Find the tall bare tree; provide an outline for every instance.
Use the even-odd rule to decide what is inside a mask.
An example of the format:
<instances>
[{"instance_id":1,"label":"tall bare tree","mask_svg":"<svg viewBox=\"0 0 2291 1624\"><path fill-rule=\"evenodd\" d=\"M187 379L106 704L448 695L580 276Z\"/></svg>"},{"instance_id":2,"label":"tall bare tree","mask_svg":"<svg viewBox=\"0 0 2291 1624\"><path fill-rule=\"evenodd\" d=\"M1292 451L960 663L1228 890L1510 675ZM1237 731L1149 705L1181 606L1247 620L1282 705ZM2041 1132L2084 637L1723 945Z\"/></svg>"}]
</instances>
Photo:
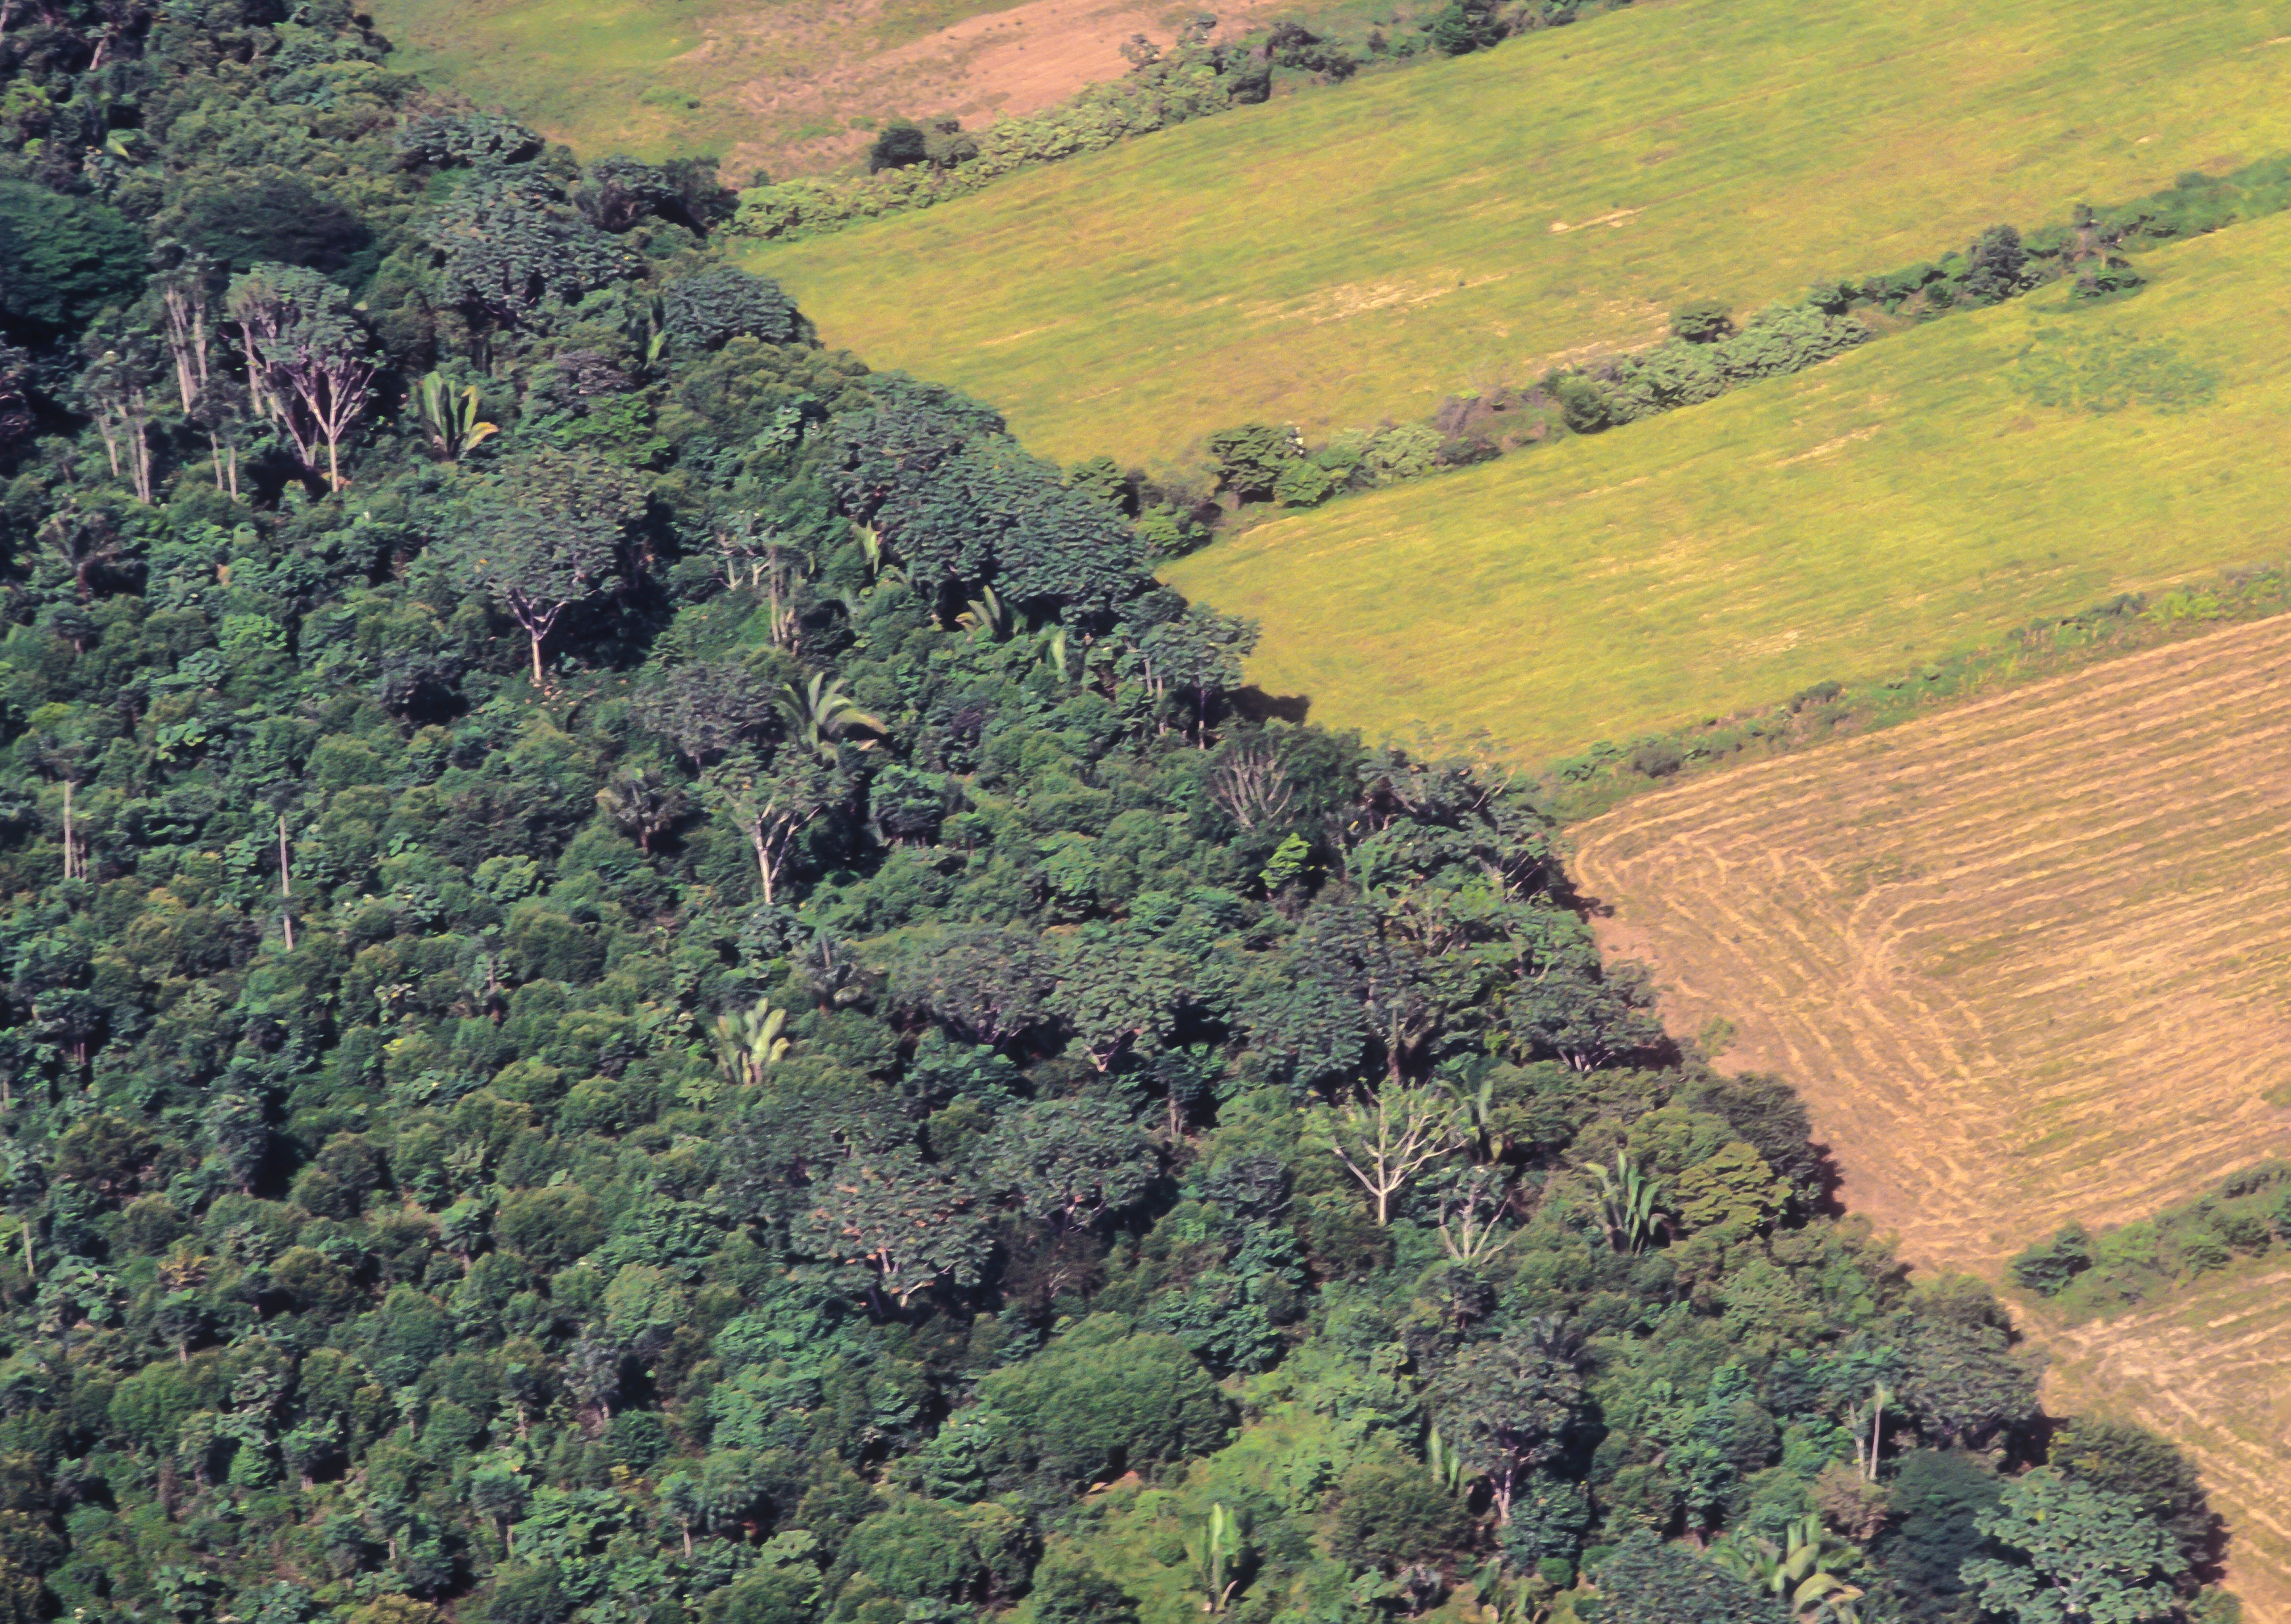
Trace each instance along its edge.
<instances>
[{"instance_id":1,"label":"tall bare tree","mask_svg":"<svg viewBox=\"0 0 2291 1624\"><path fill-rule=\"evenodd\" d=\"M375 372L369 339L344 290L308 269L265 263L232 280L227 300L229 314L238 326L248 364L250 389L259 405L287 430L304 465L315 469L318 446L326 446L329 486L341 488L339 447L367 405Z\"/></svg>"}]
</instances>

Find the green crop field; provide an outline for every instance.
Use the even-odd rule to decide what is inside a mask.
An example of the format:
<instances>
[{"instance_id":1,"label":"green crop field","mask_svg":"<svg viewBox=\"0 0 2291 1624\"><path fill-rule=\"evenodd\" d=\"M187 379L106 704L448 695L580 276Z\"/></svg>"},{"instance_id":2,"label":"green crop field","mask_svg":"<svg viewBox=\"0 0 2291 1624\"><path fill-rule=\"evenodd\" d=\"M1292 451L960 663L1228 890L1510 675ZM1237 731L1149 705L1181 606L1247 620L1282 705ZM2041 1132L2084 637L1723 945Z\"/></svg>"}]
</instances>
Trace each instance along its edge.
<instances>
[{"instance_id":1,"label":"green crop field","mask_svg":"<svg viewBox=\"0 0 2291 1624\"><path fill-rule=\"evenodd\" d=\"M1780 699L1821 679L1878 677L1975 646L2038 616L2291 550L2291 217L2274 217L2173 248L2143 260L2155 283L2126 301L2077 308L2059 284L2022 301L1889 337L1822 366L1643 422L1265 525L1178 563L1166 576L1187 595L1264 623L1251 678L1269 691L1311 695L1313 720L1379 733L1485 728L1521 757L1537 759Z\"/></svg>"},{"instance_id":2,"label":"green crop field","mask_svg":"<svg viewBox=\"0 0 2291 1624\"><path fill-rule=\"evenodd\" d=\"M1649 339L1684 299L1716 295L1746 308L1798 293L1817 276L1866 274L1937 254L1999 220L2041 224L2077 200L2134 197L2190 169L2215 170L2291 147L2291 3L2252 0L2163 10L2129 0L1999 0L1975 9L1845 0L1816 9L1774 0L1672 0L1512 42L1495 51L1235 112L1017 179L964 201L807 243L758 245L746 262L785 281L830 342L962 388L1001 407L1030 446L1066 461L1103 452L1137 461L1179 452L1212 430L1265 416L1321 430L1426 414L1443 395L1536 374L1559 355Z\"/></svg>"}]
</instances>

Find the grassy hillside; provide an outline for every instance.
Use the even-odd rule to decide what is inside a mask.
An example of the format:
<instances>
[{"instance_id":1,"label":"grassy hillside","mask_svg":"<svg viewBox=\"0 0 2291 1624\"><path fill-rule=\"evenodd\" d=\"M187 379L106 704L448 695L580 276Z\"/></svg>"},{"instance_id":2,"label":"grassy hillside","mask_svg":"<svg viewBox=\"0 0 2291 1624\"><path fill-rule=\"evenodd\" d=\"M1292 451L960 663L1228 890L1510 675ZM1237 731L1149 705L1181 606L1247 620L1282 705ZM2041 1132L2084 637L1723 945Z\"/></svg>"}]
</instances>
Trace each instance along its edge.
<instances>
[{"instance_id":1,"label":"grassy hillside","mask_svg":"<svg viewBox=\"0 0 2291 1624\"><path fill-rule=\"evenodd\" d=\"M1845 1174L1844 1202L1894 1234L1912 1262L1998 1275L2005 1256L2074 1219L2099 1230L2211 1191L2225 1174L2291 1150L2283 1001L2291 991L2291 891L2279 855L2291 786L2279 767L2291 684L2291 618L2279 617L2117 662L1843 744L1648 796L1580 828L1577 872L1611 910L1603 945L1654 964L1673 1031L1727 1020L1738 1033L1723 1063L1777 1073L1803 1091ZM2136 1419L2174 1436L2199 1459L2216 1503L2231 1516L2233 1581L2261 1620L2291 1617L2291 1521L2282 1505L2291 1276L2255 1264L2213 1274L2127 1314L2071 1328L2045 1309L2033 1327L2062 1356L2057 1391L2078 1410Z\"/></svg>"},{"instance_id":2,"label":"grassy hillside","mask_svg":"<svg viewBox=\"0 0 2291 1624\"><path fill-rule=\"evenodd\" d=\"M2035 617L2284 551L2291 478L2279 453L2291 417L2291 300L2279 271L2291 238L2288 217L2242 226L2148 258L2153 285L2126 302L2076 308L2062 287L1885 340L1827 366L1633 426L1262 527L1173 566L1166 578L1190 595L1265 623L1252 677L1269 691L1311 695L1314 720L1379 732L1484 729L1531 759L1780 699L1821 679L1880 676L1978 643Z\"/></svg>"},{"instance_id":3,"label":"grassy hillside","mask_svg":"<svg viewBox=\"0 0 2291 1624\"><path fill-rule=\"evenodd\" d=\"M376 23L400 46L400 62L486 105L500 105L590 156L618 149L650 157L751 147L784 149L792 140L828 141L842 132L842 118L823 124L816 114L776 120L741 89L767 74L799 82L898 46L977 14L1006 9L1012 0L895 0L844 6L796 0L761 8L742 0L375 0ZM855 105L853 115L880 114L883 109Z\"/></svg>"},{"instance_id":4,"label":"grassy hillside","mask_svg":"<svg viewBox=\"0 0 2291 1624\"><path fill-rule=\"evenodd\" d=\"M1683 299L1710 295L1753 307L1826 274L1869 273L1940 253L1996 221L2056 218L2072 199L2131 197L2186 172L2291 147L2291 3L2247 0L2165 12L2128 0L2002 0L1977 11L1848 0L1813 10L1776 0L1676 0L1462 59L1232 115L1016 180L977 198L810 243L757 249L748 261L787 283L830 340L964 387L1009 412L1020 434L1046 454L1145 457L1177 451L1210 430L1262 414L1321 429L1426 413L1443 394L1538 372L1555 356L1589 343L1641 342Z\"/></svg>"},{"instance_id":5,"label":"grassy hillside","mask_svg":"<svg viewBox=\"0 0 2291 1624\"><path fill-rule=\"evenodd\" d=\"M1194 7L1152 0L375 0L376 21L424 78L489 107L499 105L589 158L618 149L650 158L706 153L724 158L726 178L743 185L759 165L778 177L835 168L850 159L885 117L955 113L974 127L996 115L1040 109L1126 70L1120 44L1139 31L1166 43ZM1276 8L1267 0L1241 0L1217 9L1229 32ZM1315 18L1357 10L1359 0L1326 0L1306 10Z\"/></svg>"}]
</instances>

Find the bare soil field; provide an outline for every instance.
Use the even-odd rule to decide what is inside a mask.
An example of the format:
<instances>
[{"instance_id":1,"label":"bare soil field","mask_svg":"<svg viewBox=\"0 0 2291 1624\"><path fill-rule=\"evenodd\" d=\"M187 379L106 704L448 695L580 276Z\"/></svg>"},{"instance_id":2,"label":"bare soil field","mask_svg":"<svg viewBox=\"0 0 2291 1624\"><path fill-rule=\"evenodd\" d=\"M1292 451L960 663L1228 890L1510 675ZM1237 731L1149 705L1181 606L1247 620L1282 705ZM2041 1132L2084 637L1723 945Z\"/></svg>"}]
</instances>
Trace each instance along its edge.
<instances>
[{"instance_id":1,"label":"bare soil field","mask_svg":"<svg viewBox=\"0 0 2291 1624\"><path fill-rule=\"evenodd\" d=\"M2073 1218L2094 1226L2143 1218L2291 1145L2291 1113L2265 1098L2291 1074L2291 619L2274 619L2166 647L1822 751L1761 763L1630 803L1579 829L1579 879L1606 909L1604 945L1654 966L1674 1031L1732 1024L1727 1066L1778 1072L1801 1089L1846 1177L1840 1198L1894 1234L1912 1263L1998 1275L2008 1255ZM2035 1320L2030 1332L2054 1353L2055 1405L2139 1418L2191 1450L2235 1532L2234 1579L2257 1620L2291 1620L2291 1521L2282 1492L2291 1456L2291 1273L2222 1274L2151 1306L2071 1329Z\"/></svg>"}]
</instances>

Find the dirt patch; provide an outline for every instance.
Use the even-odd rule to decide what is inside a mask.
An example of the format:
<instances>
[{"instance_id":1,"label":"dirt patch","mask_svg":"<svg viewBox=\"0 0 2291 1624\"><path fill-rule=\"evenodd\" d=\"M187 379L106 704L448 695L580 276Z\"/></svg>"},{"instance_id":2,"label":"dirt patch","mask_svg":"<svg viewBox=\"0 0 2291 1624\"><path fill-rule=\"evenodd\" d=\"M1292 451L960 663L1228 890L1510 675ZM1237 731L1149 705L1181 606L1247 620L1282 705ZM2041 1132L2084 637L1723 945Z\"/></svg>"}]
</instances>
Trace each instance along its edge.
<instances>
[{"instance_id":1,"label":"dirt patch","mask_svg":"<svg viewBox=\"0 0 2291 1624\"><path fill-rule=\"evenodd\" d=\"M754 132L736 142L725 167L737 174L761 165L776 175L832 169L864 149L872 133L848 127L851 118L958 117L969 129L1055 106L1090 84L1118 78L1128 69L1121 45L1138 34L1166 48L1195 7L1162 5L1152 0L1037 0L969 17L921 36L883 49L884 0L835 0L832 5L805 1L728 20L700 52L767 60L771 40L803 38L812 68L792 71L784 61L743 76L726 93L757 121ZM1235 34L1282 8L1268 0L1218 7L1223 30ZM821 49L823 35L841 36L834 49Z\"/></svg>"},{"instance_id":2,"label":"dirt patch","mask_svg":"<svg viewBox=\"0 0 2291 1624\"><path fill-rule=\"evenodd\" d=\"M2282 859L2291 792L2291 619L2276 619L2165 647L1809 755L1777 760L1632 802L1580 830L1580 881L1613 912L1598 928L1609 946L1654 965L1673 1031L1694 1032L1724 1018L1740 1033L1725 1065L1778 1072L1797 1086L1846 1174L1842 1199L1899 1235L1906 1258L1998 1275L2005 1258L2072 1218L2095 1226L2146 1217L2291 1144L2291 1115L2265 1100L2291 1073L2291 883ZM2030 1327L2060 1360L2054 1390L2066 1404L2136 1417L2188 1447L2236 1530L2236 1583L2260 1620L2291 1620L2291 1522L2271 1492L2291 1449L2291 1270L2193 1290L2153 1312L2078 1328Z\"/></svg>"}]
</instances>

